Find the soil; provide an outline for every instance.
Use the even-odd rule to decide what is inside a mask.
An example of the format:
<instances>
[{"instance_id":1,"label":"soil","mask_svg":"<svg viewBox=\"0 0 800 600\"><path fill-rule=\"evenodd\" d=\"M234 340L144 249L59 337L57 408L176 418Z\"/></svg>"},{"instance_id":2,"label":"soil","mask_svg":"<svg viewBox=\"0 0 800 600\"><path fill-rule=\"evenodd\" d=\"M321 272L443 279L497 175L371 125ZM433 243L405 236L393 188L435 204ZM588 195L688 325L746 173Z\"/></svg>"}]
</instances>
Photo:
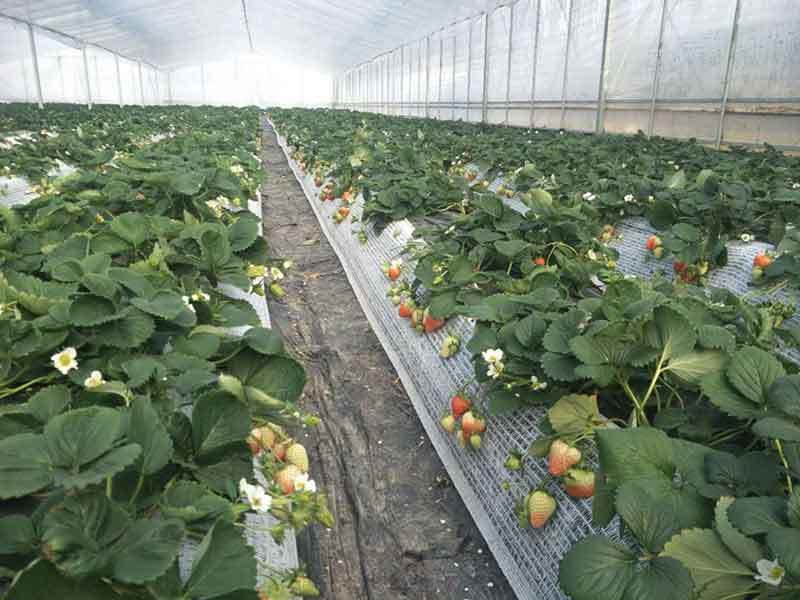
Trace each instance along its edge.
<instances>
[{"instance_id":1,"label":"soil","mask_svg":"<svg viewBox=\"0 0 800 600\"><path fill-rule=\"evenodd\" d=\"M269 305L273 326L282 333L290 350L305 363L309 379L303 399L304 408L321 416L323 423L303 440L310 452L312 476L326 492L337 524L330 530L312 526L297 538L302 559L327 600L513 600L514 595L439 460L389 360L363 314L336 255L325 238L303 192L292 173L272 131L264 131L263 161L269 180L262 186L265 235L273 256L295 261L283 283L287 294L281 301L271 297Z\"/></svg>"}]
</instances>

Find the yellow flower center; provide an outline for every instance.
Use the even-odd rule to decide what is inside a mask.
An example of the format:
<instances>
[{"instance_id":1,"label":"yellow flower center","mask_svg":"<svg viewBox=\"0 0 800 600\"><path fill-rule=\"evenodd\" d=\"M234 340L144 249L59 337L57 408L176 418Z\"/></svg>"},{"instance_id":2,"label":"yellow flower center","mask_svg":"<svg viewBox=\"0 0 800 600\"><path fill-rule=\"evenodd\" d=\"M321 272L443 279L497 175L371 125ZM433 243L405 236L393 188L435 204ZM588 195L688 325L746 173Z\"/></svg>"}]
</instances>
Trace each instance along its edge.
<instances>
[{"instance_id":1,"label":"yellow flower center","mask_svg":"<svg viewBox=\"0 0 800 600\"><path fill-rule=\"evenodd\" d=\"M59 365L62 366L66 367L70 365L72 361L71 357L65 354L61 354L58 358Z\"/></svg>"}]
</instances>

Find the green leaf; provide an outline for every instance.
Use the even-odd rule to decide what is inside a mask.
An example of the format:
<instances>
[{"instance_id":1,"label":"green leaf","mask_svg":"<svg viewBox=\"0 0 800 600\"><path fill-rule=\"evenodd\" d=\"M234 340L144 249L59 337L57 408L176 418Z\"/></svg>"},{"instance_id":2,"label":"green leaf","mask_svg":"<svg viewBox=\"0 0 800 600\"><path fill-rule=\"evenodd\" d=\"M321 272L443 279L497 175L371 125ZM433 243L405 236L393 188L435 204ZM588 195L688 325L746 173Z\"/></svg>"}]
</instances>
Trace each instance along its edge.
<instances>
[{"instance_id":1,"label":"green leaf","mask_svg":"<svg viewBox=\"0 0 800 600\"><path fill-rule=\"evenodd\" d=\"M729 519L728 512L729 507L735 502L733 497L727 496L719 499L715 509L715 527L719 536L729 551L733 553L736 557L751 568L755 568L757 561L765 556L760 545L754 540L750 539L733 526Z\"/></svg>"},{"instance_id":2,"label":"green leaf","mask_svg":"<svg viewBox=\"0 0 800 600\"><path fill-rule=\"evenodd\" d=\"M530 247L529 243L522 240L501 240L494 243L495 248L499 253L508 258L512 259Z\"/></svg>"},{"instance_id":3,"label":"green leaf","mask_svg":"<svg viewBox=\"0 0 800 600\"><path fill-rule=\"evenodd\" d=\"M284 350L283 340L280 334L271 329L267 329L262 327L256 327L248 330L245 334L243 340L251 349L261 354L269 356L283 354ZM192 339L197 336L192 336Z\"/></svg>"},{"instance_id":4,"label":"green leaf","mask_svg":"<svg viewBox=\"0 0 800 600\"><path fill-rule=\"evenodd\" d=\"M792 494L789 498L787 505L787 518L790 525L795 528L800 529L800 486L795 486Z\"/></svg>"},{"instance_id":5,"label":"green leaf","mask_svg":"<svg viewBox=\"0 0 800 600\"><path fill-rule=\"evenodd\" d=\"M80 580L70 579L61 574L51 563L43 559L38 559L29 565L16 576L4 600L38 600L44 597L48 597L60 600L120 600L121 598L110 585L98 579L86 579Z\"/></svg>"},{"instance_id":6,"label":"green leaf","mask_svg":"<svg viewBox=\"0 0 800 600\"><path fill-rule=\"evenodd\" d=\"M291 358L283 356L272 356L266 359L260 354L250 351L246 351L239 354L236 361L230 365L230 374L238 378L246 386L258 388L267 395L282 401L292 403L298 400L305 386L306 380L305 370L298 362Z\"/></svg>"},{"instance_id":7,"label":"green leaf","mask_svg":"<svg viewBox=\"0 0 800 600\"><path fill-rule=\"evenodd\" d=\"M671 360L668 366L668 371L690 384L699 384L702 379L716 372L720 372L728 359L724 353L712 350L706 350L704 351L692 351L681 355Z\"/></svg>"},{"instance_id":8,"label":"green leaf","mask_svg":"<svg viewBox=\"0 0 800 600\"><path fill-rule=\"evenodd\" d=\"M115 234L132 245L138 247L145 241L150 238L148 220L146 216L142 214L133 212L128 212L116 216L111 222L110 227Z\"/></svg>"},{"instance_id":9,"label":"green leaf","mask_svg":"<svg viewBox=\"0 0 800 600\"><path fill-rule=\"evenodd\" d=\"M800 425L786 419L775 417L766 417L756 422L752 427L752 431L756 434L762 437L788 441L791 442L800 442Z\"/></svg>"},{"instance_id":10,"label":"green leaf","mask_svg":"<svg viewBox=\"0 0 800 600\"><path fill-rule=\"evenodd\" d=\"M602 429L597 431L597 442L601 465L608 478L617 485L624 481L635 479L649 479L656 478L660 475L671 479L674 473L673 448L668 436L659 430L638 428L627 430Z\"/></svg>"},{"instance_id":11,"label":"green leaf","mask_svg":"<svg viewBox=\"0 0 800 600\"><path fill-rule=\"evenodd\" d=\"M199 193L205 182L205 175L197 171L183 172L174 174L170 179L170 186L174 192L188 196L192 196Z\"/></svg>"},{"instance_id":12,"label":"green leaf","mask_svg":"<svg viewBox=\"0 0 800 600\"><path fill-rule=\"evenodd\" d=\"M137 468L143 475L153 475L159 471L168 464L173 452L172 441L164 425L147 397L138 397L132 402L129 420L127 438L131 442L138 444L143 449L137 461Z\"/></svg>"},{"instance_id":13,"label":"green leaf","mask_svg":"<svg viewBox=\"0 0 800 600\"><path fill-rule=\"evenodd\" d=\"M628 549L602 536L591 535L572 546L560 563L559 574L560 585L573 600L596 600L600 598L607 600L622 600L628 587L636 576L638 561L636 556Z\"/></svg>"},{"instance_id":14,"label":"green leaf","mask_svg":"<svg viewBox=\"0 0 800 600\"><path fill-rule=\"evenodd\" d=\"M122 318L98 327L96 333L96 341L100 344L117 348L135 348L141 345L150 338L155 330L155 324L151 316L132 308Z\"/></svg>"},{"instance_id":15,"label":"green leaf","mask_svg":"<svg viewBox=\"0 0 800 600\"><path fill-rule=\"evenodd\" d=\"M722 350L729 352L734 351L736 344L736 339L735 335L723 327L712 325L703 325L699 328L698 337L698 342L703 348Z\"/></svg>"},{"instance_id":16,"label":"green leaf","mask_svg":"<svg viewBox=\"0 0 800 600\"><path fill-rule=\"evenodd\" d=\"M569 344L570 340L581 333L581 327L588 315L582 311L578 310L573 310L565 315L560 317L551 323L543 339L543 345L546 350L553 353L564 354L570 354L571 350Z\"/></svg>"},{"instance_id":17,"label":"green leaf","mask_svg":"<svg viewBox=\"0 0 800 600\"><path fill-rule=\"evenodd\" d=\"M248 248L254 243L259 236L258 223L255 219L240 217L229 228L229 238L232 251L239 252Z\"/></svg>"},{"instance_id":18,"label":"green leaf","mask_svg":"<svg viewBox=\"0 0 800 600\"><path fill-rule=\"evenodd\" d=\"M548 411L548 420L555 431L563 435L579 433L592 429L596 425L605 421L600 414L596 396L573 394L561 397Z\"/></svg>"},{"instance_id":19,"label":"green leaf","mask_svg":"<svg viewBox=\"0 0 800 600\"><path fill-rule=\"evenodd\" d=\"M22 515L11 515L6 517L0 518L0 555L11 555L15 554L24 555L28 555L34 553L38 542L38 539L31 519Z\"/></svg>"},{"instance_id":20,"label":"green leaf","mask_svg":"<svg viewBox=\"0 0 800 600\"><path fill-rule=\"evenodd\" d=\"M747 535L757 535L765 533L773 529L787 527L786 513L787 501L781 497L753 497L751 498L737 498L728 510L728 515L733 525Z\"/></svg>"},{"instance_id":21,"label":"green leaf","mask_svg":"<svg viewBox=\"0 0 800 600\"><path fill-rule=\"evenodd\" d=\"M179 520L140 519L131 525L120 539L112 550L112 574L115 580L130 584L141 584L152 581L164 574L176 559L184 536L184 526Z\"/></svg>"},{"instance_id":22,"label":"green leaf","mask_svg":"<svg viewBox=\"0 0 800 600\"><path fill-rule=\"evenodd\" d=\"M546 330L546 325L543 319L534 313L532 313L518 322L514 332L517 339L522 345L528 348L533 348L542 338Z\"/></svg>"},{"instance_id":23,"label":"green leaf","mask_svg":"<svg viewBox=\"0 0 800 600\"><path fill-rule=\"evenodd\" d=\"M70 306L69 311L69 318L73 324L79 327L89 327L99 325L113 320L119 317L115 305L109 300L99 296L89 295L85 295L74 300Z\"/></svg>"},{"instance_id":24,"label":"green leaf","mask_svg":"<svg viewBox=\"0 0 800 600\"><path fill-rule=\"evenodd\" d=\"M176 352L205 359L212 357L219 349L222 341L220 335L211 333L193 332L187 337L175 338L173 341L173 346ZM259 328L253 328L246 333L245 338L250 331L258 329ZM257 332L254 336L258 337Z\"/></svg>"},{"instance_id":25,"label":"green leaf","mask_svg":"<svg viewBox=\"0 0 800 600\"><path fill-rule=\"evenodd\" d=\"M44 388L32 396L28 401L29 412L41 423L46 423L53 417L59 414L68 406L71 401L71 395L68 387L64 385L57 385Z\"/></svg>"},{"instance_id":26,"label":"green leaf","mask_svg":"<svg viewBox=\"0 0 800 600\"><path fill-rule=\"evenodd\" d=\"M768 391L776 379L785 375L785 370L777 359L770 353L755 347L745 347L735 353L726 372L728 380L735 389L749 400L759 405L765 405Z\"/></svg>"},{"instance_id":27,"label":"green leaf","mask_svg":"<svg viewBox=\"0 0 800 600\"><path fill-rule=\"evenodd\" d=\"M679 561L668 557L660 556L648 561L637 574L636 578L632 581L625 594L624 600L687 600L692 598L693 584L691 574Z\"/></svg>"},{"instance_id":28,"label":"green leaf","mask_svg":"<svg viewBox=\"0 0 800 600\"><path fill-rule=\"evenodd\" d=\"M796 418L800 418L800 374L777 378L769 389L769 404L786 414Z\"/></svg>"},{"instance_id":29,"label":"green leaf","mask_svg":"<svg viewBox=\"0 0 800 600\"><path fill-rule=\"evenodd\" d=\"M728 415L742 419L749 419L756 418L762 414L762 410L757 405L738 393L736 389L728 383L728 379L723 372L715 372L705 377L701 382L701 389L708 397L711 403Z\"/></svg>"},{"instance_id":30,"label":"green leaf","mask_svg":"<svg viewBox=\"0 0 800 600\"><path fill-rule=\"evenodd\" d=\"M130 519L122 508L109 500L100 490L90 493L68 497L45 513L42 523L42 539L45 549L45 553L58 567L61 571L73 578L104 575L107 567L113 555L111 548L129 525Z\"/></svg>"},{"instance_id":31,"label":"green leaf","mask_svg":"<svg viewBox=\"0 0 800 600\"><path fill-rule=\"evenodd\" d=\"M254 589L256 585L256 563L252 550L246 544L240 530L229 523L219 520L202 540L185 589L186 593L189 597L204 598L211 598L243 589Z\"/></svg>"},{"instance_id":32,"label":"green leaf","mask_svg":"<svg viewBox=\"0 0 800 600\"><path fill-rule=\"evenodd\" d=\"M693 328L686 318L674 310L663 307L654 310L654 319L646 324L644 330L644 342L653 348L660 349L664 360L668 361L688 353L694 348L697 338Z\"/></svg>"},{"instance_id":33,"label":"green leaf","mask_svg":"<svg viewBox=\"0 0 800 600\"><path fill-rule=\"evenodd\" d=\"M663 555L677 559L690 571L696 589L701 590L700 598L704 600L721 600L732 597L728 595L734 591L742 592L755 586L754 573L729 552L715 532L708 529L688 529L675 536L666 544Z\"/></svg>"},{"instance_id":34,"label":"green leaf","mask_svg":"<svg viewBox=\"0 0 800 600\"><path fill-rule=\"evenodd\" d=\"M541 365L546 375L551 379L561 382L568 382L576 381L582 377L575 373L575 369L582 365L579 361L570 355L558 354L546 352L541 356Z\"/></svg>"},{"instance_id":35,"label":"green leaf","mask_svg":"<svg viewBox=\"0 0 800 600\"><path fill-rule=\"evenodd\" d=\"M117 410L101 407L90 407L73 410L55 417L45 426L44 434L49 455L54 466L69 469L75 469L98 458L109 450L122 435L122 414Z\"/></svg>"},{"instance_id":36,"label":"green leaf","mask_svg":"<svg viewBox=\"0 0 800 600\"><path fill-rule=\"evenodd\" d=\"M162 377L166 374L166 370L162 362L155 358L150 356L141 356L122 363L122 368L129 378L128 387L135 388L141 386L151 379L158 379Z\"/></svg>"},{"instance_id":37,"label":"green leaf","mask_svg":"<svg viewBox=\"0 0 800 600\"><path fill-rule=\"evenodd\" d=\"M157 292L151 297L147 299L136 297L132 299L130 303L146 313L168 320L174 319L186 308L181 296L174 292L169 290L163 290Z\"/></svg>"},{"instance_id":38,"label":"green leaf","mask_svg":"<svg viewBox=\"0 0 800 600\"><path fill-rule=\"evenodd\" d=\"M766 543L774 555L789 574L796 578L800 576L800 530L792 528L773 529L767 533Z\"/></svg>"},{"instance_id":39,"label":"green leaf","mask_svg":"<svg viewBox=\"0 0 800 600\"><path fill-rule=\"evenodd\" d=\"M180 481L173 485L164 492L160 504L161 511L167 518L178 518L187 523L190 529L206 531L219 518L234 522L235 514L231 503L225 499L208 491L205 487L197 483L186 481Z\"/></svg>"},{"instance_id":40,"label":"green leaf","mask_svg":"<svg viewBox=\"0 0 800 600\"><path fill-rule=\"evenodd\" d=\"M196 401L192 416L193 436L194 449L198 456L202 456L231 444L243 444L250 431L250 414L247 407L226 392L220 391L214 391L206 394Z\"/></svg>"},{"instance_id":41,"label":"green leaf","mask_svg":"<svg viewBox=\"0 0 800 600\"><path fill-rule=\"evenodd\" d=\"M615 505L620 516L631 530L642 545L652 553L658 553L677 530L678 525L674 507L667 499L657 497L656 491L660 485L655 485L656 490L653 490L646 480L625 482L618 488Z\"/></svg>"},{"instance_id":42,"label":"green leaf","mask_svg":"<svg viewBox=\"0 0 800 600\"><path fill-rule=\"evenodd\" d=\"M50 471L50 461L44 443L44 435L23 433L0 440L0 489L0 499L19 498L47 487L52 481L52 475Z\"/></svg>"}]
</instances>

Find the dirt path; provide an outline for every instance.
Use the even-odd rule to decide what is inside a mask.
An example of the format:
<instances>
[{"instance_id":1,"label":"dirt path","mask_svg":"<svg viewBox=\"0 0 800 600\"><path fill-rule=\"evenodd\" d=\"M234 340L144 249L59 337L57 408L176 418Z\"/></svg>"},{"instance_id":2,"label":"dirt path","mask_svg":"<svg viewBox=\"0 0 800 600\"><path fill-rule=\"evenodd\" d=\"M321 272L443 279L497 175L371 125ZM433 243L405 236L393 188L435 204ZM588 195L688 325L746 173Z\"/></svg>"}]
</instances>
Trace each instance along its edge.
<instances>
[{"instance_id":1,"label":"dirt path","mask_svg":"<svg viewBox=\"0 0 800 600\"><path fill-rule=\"evenodd\" d=\"M390 362L362 312L338 260L326 239L272 132L265 132L263 158L270 180L263 186L265 234L273 254L296 262L285 282L286 296L282 301L270 300L272 324L285 336L288 345L305 363L309 376L304 399L306 409L319 413L324 423L305 441L310 450L314 478L328 493L337 525L329 531L316 527L299 539L301 559L306 562L313 577L321 583L325 600L512 600L513 595L426 436Z\"/></svg>"}]
</instances>

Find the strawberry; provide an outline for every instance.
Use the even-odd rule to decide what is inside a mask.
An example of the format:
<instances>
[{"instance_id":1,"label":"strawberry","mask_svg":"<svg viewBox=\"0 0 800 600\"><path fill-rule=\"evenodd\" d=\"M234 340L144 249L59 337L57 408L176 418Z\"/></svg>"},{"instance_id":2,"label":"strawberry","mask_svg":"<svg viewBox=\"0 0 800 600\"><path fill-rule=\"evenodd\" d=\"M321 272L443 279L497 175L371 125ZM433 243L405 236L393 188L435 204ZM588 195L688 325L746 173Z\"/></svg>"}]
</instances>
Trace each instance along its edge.
<instances>
[{"instance_id":1,"label":"strawberry","mask_svg":"<svg viewBox=\"0 0 800 600\"><path fill-rule=\"evenodd\" d=\"M538 529L543 527L547 523L554 513L557 507L556 501L548 492L541 490L536 490L527 497L526 506L529 522L532 527Z\"/></svg>"},{"instance_id":2,"label":"strawberry","mask_svg":"<svg viewBox=\"0 0 800 600\"><path fill-rule=\"evenodd\" d=\"M452 414L448 414L441 418L440 422L443 428L449 433L453 433L456 428L456 423L455 418Z\"/></svg>"},{"instance_id":3,"label":"strawberry","mask_svg":"<svg viewBox=\"0 0 800 600\"><path fill-rule=\"evenodd\" d=\"M321 178L319 177L315 177L314 183L316 187L320 187L321 186L323 182Z\"/></svg>"},{"instance_id":4,"label":"strawberry","mask_svg":"<svg viewBox=\"0 0 800 600\"><path fill-rule=\"evenodd\" d=\"M550 447L548 458L548 470L551 475L556 476L562 476L573 466L581 460L581 453L579 449L571 446L561 440L555 440Z\"/></svg>"},{"instance_id":5,"label":"strawberry","mask_svg":"<svg viewBox=\"0 0 800 600\"><path fill-rule=\"evenodd\" d=\"M681 273L685 272L688 266L687 263L680 261L674 261L673 264L673 268L675 272L680 274Z\"/></svg>"},{"instance_id":6,"label":"strawberry","mask_svg":"<svg viewBox=\"0 0 800 600\"><path fill-rule=\"evenodd\" d=\"M662 246L662 243L659 237L655 235L651 235L646 242L646 246L648 250L653 251L658 247Z\"/></svg>"},{"instance_id":7,"label":"strawberry","mask_svg":"<svg viewBox=\"0 0 800 600\"><path fill-rule=\"evenodd\" d=\"M291 592L296 595L303 597L319 597L320 593L314 583L307 577L300 576L295 578L289 587Z\"/></svg>"},{"instance_id":8,"label":"strawberry","mask_svg":"<svg viewBox=\"0 0 800 600\"><path fill-rule=\"evenodd\" d=\"M407 299L400 304L398 311L399 316L403 318L411 318L412 315L415 309L415 305L413 301L409 299Z\"/></svg>"},{"instance_id":9,"label":"strawberry","mask_svg":"<svg viewBox=\"0 0 800 600\"><path fill-rule=\"evenodd\" d=\"M545 266L546 264L546 259L543 257L538 257L534 259L534 263L538 266Z\"/></svg>"},{"instance_id":10,"label":"strawberry","mask_svg":"<svg viewBox=\"0 0 800 600\"><path fill-rule=\"evenodd\" d=\"M470 435L469 442L472 449L476 451L480 450L481 446L482 440L481 436L477 433Z\"/></svg>"},{"instance_id":11,"label":"strawberry","mask_svg":"<svg viewBox=\"0 0 800 600\"><path fill-rule=\"evenodd\" d=\"M478 433L483 433L486 429L486 425L485 420L474 413L470 410L463 414L461 423L462 429L467 435L470 435Z\"/></svg>"},{"instance_id":12,"label":"strawberry","mask_svg":"<svg viewBox=\"0 0 800 600\"><path fill-rule=\"evenodd\" d=\"M250 434L247 439L247 442L253 455L257 455L264 449L271 449L275 443L275 433L267 426L252 429Z\"/></svg>"},{"instance_id":13,"label":"strawberry","mask_svg":"<svg viewBox=\"0 0 800 600\"><path fill-rule=\"evenodd\" d=\"M564 478L564 482L567 493L574 498L589 498L593 496L595 491L595 473L591 471L580 469L570 469Z\"/></svg>"},{"instance_id":14,"label":"strawberry","mask_svg":"<svg viewBox=\"0 0 800 600\"><path fill-rule=\"evenodd\" d=\"M284 461L286 458L286 445L282 443L274 445L272 449L274 456L280 461Z\"/></svg>"},{"instance_id":15,"label":"strawberry","mask_svg":"<svg viewBox=\"0 0 800 600\"><path fill-rule=\"evenodd\" d=\"M754 266L759 268L764 269L770 266L773 262L773 258L766 254L762 253L754 257L753 264Z\"/></svg>"},{"instance_id":16,"label":"strawberry","mask_svg":"<svg viewBox=\"0 0 800 600\"><path fill-rule=\"evenodd\" d=\"M469 436L462 430L457 430L457 441L460 447L465 448L469 441Z\"/></svg>"},{"instance_id":17,"label":"strawberry","mask_svg":"<svg viewBox=\"0 0 800 600\"><path fill-rule=\"evenodd\" d=\"M451 399L451 408L453 415L457 418L459 418L471 409L471 404L469 400L458 394L455 394Z\"/></svg>"},{"instance_id":18,"label":"strawberry","mask_svg":"<svg viewBox=\"0 0 800 600\"><path fill-rule=\"evenodd\" d=\"M653 254L656 259L661 259L664 253L664 249L662 246L658 246L653 250Z\"/></svg>"},{"instance_id":19,"label":"strawberry","mask_svg":"<svg viewBox=\"0 0 800 600\"><path fill-rule=\"evenodd\" d=\"M423 325L425 333L430 333L439 329L444 325L446 319L437 319L433 318L430 314L429 309L425 309L423 316Z\"/></svg>"},{"instance_id":20,"label":"strawberry","mask_svg":"<svg viewBox=\"0 0 800 600\"><path fill-rule=\"evenodd\" d=\"M284 494L290 494L294 492L295 479L303 473L297 466L290 464L281 469L275 476L275 482Z\"/></svg>"},{"instance_id":21,"label":"strawberry","mask_svg":"<svg viewBox=\"0 0 800 600\"><path fill-rule=\"evenodd\" d=\"M753 267L751 274L754 281L757 281L764 277L764 270L759 267Z\"/></svg>"},{"instance_id":22,"label":"strawberry","mask_svg":"<svg viewBox=\"0 0 800 600\"><path fill-rule=\"evenodd\" d=\"M343 219L350 215L350 208L346 206L343 206L338 209L337 214Z\"/></svg>"},{"instance_id":23,"label":"strawberry","mask_svg":"<svg viewBox=\"0 0 800 600\"><path fill-rule=\"evenodd\" d=\"M474 171L470 170L468 171L467 171L465 176L468 181L471 182L475 180L478 174Z\"/></svg>"},{"instance_id":24,"label":"strawberry","mask_svg":"<svg viewBox=\"0 0 800 600\"><path fill-rule=\"evenodd\" d=\"M401 273L401 268L396 265L391 265L388 269L386 273L387 277L392 281L396 281L400 277Z\"/></svg>"},{"instance_id":25,"label":"strawberry","mask_svg":"<svg viewBox=\"0 0 800 600\"><path fill-rule=\"evenodd\" d=\"M345 190L342 195L342 200L345 202L350 202L352 196L352 192L349 190Z\"/></svg>"},{"instance_id":26,"label":"strawberry","mask_svg":"<svg viewBox=\"0 0 800 600\"><path fill-rule=\"evenodd\" d=\"M450 335L445 339L439 352L439 356L446 359L450 358L455 355L459 351L460 347L460 340L458 337Z\"/></svg>"},{"instance_id":27,"label":"strawberry","mask_svg":"<svg viewBox=\"0 0 800 600\"><path fill-rule=\"evenodd\" d=\"M296 466L303 472L308 472L309 468L309 462L306 449L300 443L292 443L286 450L286 461Z\"/></svg>"},{"instance_id":28,"label":"strawberry","mask_svg":"<svg viewBox=\"0 0 800 600\"><path fill-rule=\"evenodd\" d=\"M283 298L285 295L285 291L281 285L276 282L272 282L269 286L269 290L271 294L277 298Z\"/></svg>"}]
</instances>

